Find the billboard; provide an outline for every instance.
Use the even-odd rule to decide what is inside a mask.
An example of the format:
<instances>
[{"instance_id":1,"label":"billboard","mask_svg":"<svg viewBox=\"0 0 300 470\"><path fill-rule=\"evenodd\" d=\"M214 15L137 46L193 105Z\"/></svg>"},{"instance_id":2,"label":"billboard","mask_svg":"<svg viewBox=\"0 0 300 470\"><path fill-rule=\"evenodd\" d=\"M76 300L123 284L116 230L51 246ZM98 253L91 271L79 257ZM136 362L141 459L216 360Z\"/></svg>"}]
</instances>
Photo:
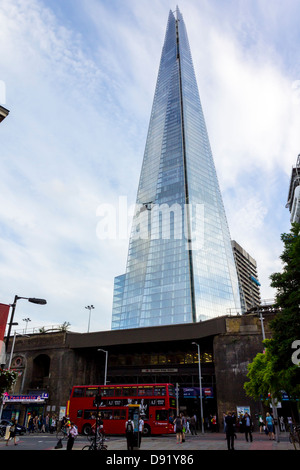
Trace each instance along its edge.
<instances>
[{"instance_id":1,"label":"billboard","mask_svg":"<svg viewBox=\"0 0 300 470\"><path fill-rule=\"evenodd\" d=\"M4 340L5 330L6 328L9 311L10 305L8 305L0 303L0 341L2 341Z\"/></svg>"}]
</instances>

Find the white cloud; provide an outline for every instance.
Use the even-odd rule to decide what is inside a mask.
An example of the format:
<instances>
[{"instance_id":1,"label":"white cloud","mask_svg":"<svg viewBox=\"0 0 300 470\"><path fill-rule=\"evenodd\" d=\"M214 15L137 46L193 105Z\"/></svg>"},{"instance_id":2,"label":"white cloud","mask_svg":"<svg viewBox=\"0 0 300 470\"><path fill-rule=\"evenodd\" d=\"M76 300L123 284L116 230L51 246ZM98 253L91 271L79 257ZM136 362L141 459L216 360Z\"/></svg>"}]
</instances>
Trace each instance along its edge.
<instances>
[{"instance_id":1,"label":"white cloud","mask_svg":"<svg viewBox=\"0 0 300 470\"><path fill-rule=\"evenodd\" d=\"M119 196L128 196L129 205L135 199L164 34L170 5L166 2L142 0L115 1L63 2L55 1L48 3L37 0L1 0L0 20L1 83L5 84L6 105L11 115L1 124L0 257L0 298L3 303L12 302L14 294L47 298L48 304L44 308L21 301L17 311L21 324L23 312L38 324L57 324L68 320L74 329L84 331L87 326L86 304L96 305L91 318L91 329L110 329L114 275L124 273L128 246L126 240L104 241L97 238L97 207L102 203L117 203ZM283 51L273 50L271 41L267 48L257 23L267 21L264 10L257 18L248 4L247 16L243 17L244 2L239 2L239 8L223 9L219 1L183 1L180 7L186 22L201 97L232 236L257 260L265 295L269 298L268 275L281 266L277 260L281 250L280 233L288 228L288 211L284 208L291 165L295 162L299 144L299 105L297 91L292 85L300 78L300 72L282 66L286 56ZM273 12L272 31L279 27ZM240 28L246 21L247 28Z\"/></svg>"}]
</instances>

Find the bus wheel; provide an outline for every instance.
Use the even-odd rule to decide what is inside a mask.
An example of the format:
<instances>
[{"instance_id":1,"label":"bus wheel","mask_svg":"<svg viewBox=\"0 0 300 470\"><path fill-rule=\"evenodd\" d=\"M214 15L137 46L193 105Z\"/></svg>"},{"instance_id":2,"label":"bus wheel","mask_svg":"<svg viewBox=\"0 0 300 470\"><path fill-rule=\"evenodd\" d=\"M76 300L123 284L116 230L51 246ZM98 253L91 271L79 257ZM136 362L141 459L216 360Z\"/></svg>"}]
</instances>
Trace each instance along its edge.
<instances>
[{"instance_id":1,"label":"bus wheel","mask_svg":"<svg viewBox=\"0 0 300 470\"><path fill-rule=\"evenodd\" d=\"M145 424L144 426L143 433L143 437L149 437L151 434L151 429L149 425Z\"/></svg>"},{"instance_id":2,"label":"bus wheel","mask_svg":"<svg viewBox=\"0 0 300 470\"><path fill-rule=\"evenodd\" d=\"M91 425L89 424L87 424L83 426L82 430L82 434L86 436L90 435L91 433Z\"/></svg>"}]
</instances>

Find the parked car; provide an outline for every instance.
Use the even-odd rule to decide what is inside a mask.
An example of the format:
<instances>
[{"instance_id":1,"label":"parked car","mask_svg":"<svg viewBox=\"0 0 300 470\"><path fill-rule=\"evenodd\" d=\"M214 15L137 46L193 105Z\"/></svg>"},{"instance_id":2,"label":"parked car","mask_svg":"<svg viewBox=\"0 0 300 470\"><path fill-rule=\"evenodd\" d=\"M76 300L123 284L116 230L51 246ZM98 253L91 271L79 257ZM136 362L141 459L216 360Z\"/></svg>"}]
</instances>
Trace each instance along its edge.
<instances>
[{"instance_id":1,"label":"parked car","mask_svg":"<svg viewBox=\"0 0 300 470\"><path fill-rule=\"evenodd\" d=\"M0 434L3 435L1 434L5 435L5 431L7 426L11 426L13 423L9 420L1 420L0 425L0 430L1 428ZM26 427L23 426L18 423L16 425L16 434L20 435L25 434L26 434ZM3 432L4 430L4 434Z\"/></svg>"}]
</instances>

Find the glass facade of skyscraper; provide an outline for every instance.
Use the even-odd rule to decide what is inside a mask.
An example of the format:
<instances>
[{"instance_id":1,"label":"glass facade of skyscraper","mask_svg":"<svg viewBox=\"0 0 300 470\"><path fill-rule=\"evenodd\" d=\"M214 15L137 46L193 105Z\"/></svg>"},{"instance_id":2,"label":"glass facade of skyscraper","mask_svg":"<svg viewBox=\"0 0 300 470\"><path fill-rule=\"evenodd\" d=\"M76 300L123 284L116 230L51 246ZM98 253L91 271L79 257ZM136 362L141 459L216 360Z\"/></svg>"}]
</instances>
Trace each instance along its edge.
<instances>
[{"instance_id":1,"label":"glass facade of skyscraper","mask_svg":"<svg viewBox=\"0 0 300 470\"><path fill-rule=\"evenodd\" d=\"M116 278L115 283L112 322L112 329L119 329L195 322L234 312L240 311L239 288L229 231L201 105L184 20L178 8L175 14L170 11L160 65L137 196L136 207L129 244L126 273Z\"/></svg>"}]
</instances>

